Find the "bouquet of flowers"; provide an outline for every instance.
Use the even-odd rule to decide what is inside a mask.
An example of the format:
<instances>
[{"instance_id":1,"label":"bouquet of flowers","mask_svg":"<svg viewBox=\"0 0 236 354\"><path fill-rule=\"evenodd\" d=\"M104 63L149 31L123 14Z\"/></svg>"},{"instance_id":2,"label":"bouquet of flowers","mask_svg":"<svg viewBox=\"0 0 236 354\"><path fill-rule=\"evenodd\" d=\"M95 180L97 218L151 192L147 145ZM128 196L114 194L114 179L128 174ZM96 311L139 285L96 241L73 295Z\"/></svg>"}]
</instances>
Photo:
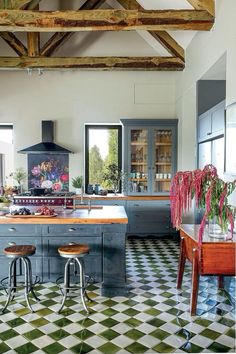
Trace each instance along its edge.
<instances>
[{"instance_id":1,"label":"bouquet of flowers","mask_svg":"<svg viewBox=\"0 0 236 354\"><path fill-rule=\"evenodd\" d=\"M182 214L191 208L192 199L195 198L196 207L204 209L204 213L199 232L199 243L202 244L202 238L206 221L211 220L216 217L217 221L223 232L227 231L229 223L232 237L233 236L234 222L234 209L228 202L228 197L234 190L236 186L236 180L229 182L224 181L218 177L217 170L213 165L206 165L203 170L198 169L191 171L181 171L176 173L172 180L170 193L171 209L171 218L173 226L179 229L182 222Z\"/></svg>"}]
</instances>

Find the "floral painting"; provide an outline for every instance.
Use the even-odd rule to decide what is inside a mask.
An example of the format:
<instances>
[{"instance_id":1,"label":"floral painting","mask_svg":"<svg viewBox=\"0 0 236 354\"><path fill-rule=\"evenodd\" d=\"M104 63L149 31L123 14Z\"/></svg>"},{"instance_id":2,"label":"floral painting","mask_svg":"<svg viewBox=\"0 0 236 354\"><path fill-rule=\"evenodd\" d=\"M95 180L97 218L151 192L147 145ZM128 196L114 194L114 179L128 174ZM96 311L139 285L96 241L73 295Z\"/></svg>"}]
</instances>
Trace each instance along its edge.
<instances>
[{"instance_id":1,"label":"floral painting","mask_svg":"<svg viewBox=\"0 0 236 354\"><path fill-rule=\"evenodd\" d=\"M28 185L29 189L38 187L50 189L54 191L69 191L69 158L68 154L28 154L28 174L29 178L28 181Z\"/></svg>"}]
</instances>

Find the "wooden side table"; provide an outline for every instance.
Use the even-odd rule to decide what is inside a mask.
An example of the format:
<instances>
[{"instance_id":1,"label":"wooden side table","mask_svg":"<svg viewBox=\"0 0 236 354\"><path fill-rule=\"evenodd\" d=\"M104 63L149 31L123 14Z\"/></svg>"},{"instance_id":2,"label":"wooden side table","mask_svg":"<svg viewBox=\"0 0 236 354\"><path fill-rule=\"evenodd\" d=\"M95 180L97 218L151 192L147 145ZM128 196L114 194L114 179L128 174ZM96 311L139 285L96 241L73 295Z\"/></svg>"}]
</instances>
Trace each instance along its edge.
<instances>
[{"instance_id":1,"label":"wooden side table","mask_svg":"<svg viewBox=\"0 0 236 354\"><path fill-rule=\"evenodd\" d=\"M177 289L181 289L182 285L182 282L186 258L192 263L192 279L191 302L190 309L191 315L196 315L197 300L199 284L199 275L214 275L219 276L219 280L218 284L222 289L223 285L223 276L226 275L231 276L235 275L235 234L232 240L216 239L208 236L206 231L203 236L203 241L201 246L198 245L198 234L200 225L186 224L181 226L180 232L181 240L179 261L177 281Z\"/></svg>"}]
</instances>

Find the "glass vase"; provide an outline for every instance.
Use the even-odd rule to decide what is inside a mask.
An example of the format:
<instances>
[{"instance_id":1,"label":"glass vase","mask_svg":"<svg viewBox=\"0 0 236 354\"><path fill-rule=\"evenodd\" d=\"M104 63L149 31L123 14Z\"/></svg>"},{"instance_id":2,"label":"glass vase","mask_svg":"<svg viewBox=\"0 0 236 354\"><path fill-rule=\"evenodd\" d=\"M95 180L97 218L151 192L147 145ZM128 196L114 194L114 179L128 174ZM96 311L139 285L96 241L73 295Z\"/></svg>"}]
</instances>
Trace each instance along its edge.
<instances>
[{"instance_id":1,"label":"glass vase","mask_svg":"<svg viewBox=\"0 0 236 354\"><path fill-rule=\"evenodd\" d=\"M227 235L227 231L224 231L219 224L218 221L217 217L216 216L212 218L214 219L209 220L208 223L208 236L211 237L219 239L224 239Z\"/></svg>"}]
</instances>

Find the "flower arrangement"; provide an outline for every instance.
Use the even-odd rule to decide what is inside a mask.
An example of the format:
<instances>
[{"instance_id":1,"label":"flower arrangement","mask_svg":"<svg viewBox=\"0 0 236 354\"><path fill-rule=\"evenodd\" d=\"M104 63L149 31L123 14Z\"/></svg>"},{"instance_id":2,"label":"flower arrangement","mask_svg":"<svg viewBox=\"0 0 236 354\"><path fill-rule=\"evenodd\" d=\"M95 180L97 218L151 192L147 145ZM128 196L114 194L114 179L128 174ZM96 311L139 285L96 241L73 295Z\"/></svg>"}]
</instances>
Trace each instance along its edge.
<instances>
[{"instance_id":1,"label":"flower arrangement","mask_svg":"<svg viewBox=\"0 0 236 354\"><path fill-rule=\"evenodd\" d=\"M191 171L181 171L176 173L172 180L170 193L171 209L171 218L173 226L179 229L182 222L182 214L191 208L192 200L195 197L195 203L197 208L205 209L204 215L200 225L199 236L199 243L202 244L202 238L206 221L211 220L215 217L223 232L226 232L230 223L231 236L233 236L234 222L233 207L228 202L228 196L233 192L236 187L236 180L229 182L224 181L218 177L217 170L213 165L206 165L202 170L198 169Z\"/></svg>"},{"instance_id":2,"label":"flower arrangement","mask_svg":"<svg viewBox=\"0 0 236 354\"><path fill-rule=\"evenodd\" d=\"M24 181L27 177L28 176L26 171L22 168L17 168L15 171L10 174L10 177L14 177L12 178L17 181L18 185L21 185L22 181Z\"/></svg>"},{"instance_id":3,"label":"flower arrangement","mask_svg":"<svg viewBox=\"0 0 236 354\"><path fill-rule=\"evenodd\" d=\"M45 155L42 155L38 157L30 156L34 154L30 154L28 162L29 170L29 188L35 188L39 187L48 189L52 189L54 191L69 190L69 180L68 157L56 155L53 157Z\"/></svg>"}]
</instances>

